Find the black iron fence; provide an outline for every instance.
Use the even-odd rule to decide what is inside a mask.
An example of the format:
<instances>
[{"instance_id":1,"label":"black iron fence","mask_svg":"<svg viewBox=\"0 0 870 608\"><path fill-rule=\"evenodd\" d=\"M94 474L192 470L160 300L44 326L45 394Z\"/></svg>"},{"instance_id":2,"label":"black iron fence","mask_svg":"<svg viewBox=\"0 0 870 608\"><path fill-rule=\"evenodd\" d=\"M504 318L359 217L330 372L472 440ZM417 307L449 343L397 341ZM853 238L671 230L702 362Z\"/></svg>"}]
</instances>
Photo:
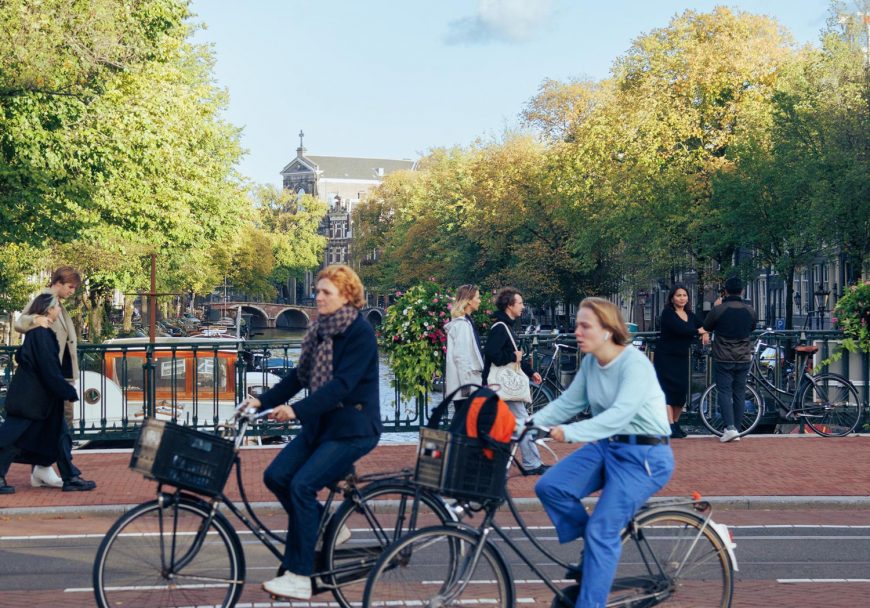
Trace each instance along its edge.
<instances>
[{"instance_id":1,"label":"black iron fence","mask_svg":"<svg viewBox=\"0 0 870 608\"><path fill-rule=\"evenodd\" d=\"M80 374L77 380L80 399L75 405L74 435L78 440L131 439L145 417L153 416L194 427L215 427L230 417L236 404L247 395L258 395L278 382L293 366L298 358L300 341L184 341L180 339L152 345L146 342L121 344L79 345ZM761 369L773 386L787 391L795 344L804 343L820 346L813 360L814 365L828 358L835 350L841 333L829 331L780 331L766 337ZM521 336L521 345L531 355L534 367L546 375L547 398L553 398L566 388L579 365L580 355L574 347L573 335L536 334ZM411 400L403 399L392 381L386 361L381 362L381 410L383 423L388 432L416 431L428 418L430 402L442 398L439 392ZM707 349L693 348L686 372L689 378L686 414L689 422L696 413L699 396L712 381L712 366ZM865 354L847 354L829 369L852 379L865 405L870 397L870 358ZM0 346L0 416L5 391L14 370L14 347ZM269 437L296 433L296 428L290 425L265 422L251 430L252 434ZM653 360L658 333L635 333L634 344ZM766 411L762 424L776 424L776 410ZM556 343L569 347L556 350Z\"/></svg>"}]
</instances>

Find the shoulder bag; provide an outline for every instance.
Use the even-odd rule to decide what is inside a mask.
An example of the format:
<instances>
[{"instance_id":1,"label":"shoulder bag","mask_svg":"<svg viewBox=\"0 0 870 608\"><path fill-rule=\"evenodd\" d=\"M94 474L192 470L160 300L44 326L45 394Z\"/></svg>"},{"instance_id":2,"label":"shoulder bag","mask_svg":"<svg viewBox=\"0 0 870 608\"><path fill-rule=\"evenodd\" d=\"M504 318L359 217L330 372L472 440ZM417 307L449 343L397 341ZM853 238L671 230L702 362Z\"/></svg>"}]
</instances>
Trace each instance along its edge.
<instances>
[{"instance_id":1,"label":"shoulder bag","mask_svg":"<svg viewBox=\"0 0 870 608\"><path fill-rule=\"evenodd\" d=\"M532 402L529 380L521 368L520 363L514 362L502 366L491 365L488 377L488 385L499 385L495 390L501 399L508 401L517 401L527 403ZM492 327L499 325L504 326L512 343L514 352L518 349L510 330L504 322L497 322Z\"/></svg>"}]
</instances>

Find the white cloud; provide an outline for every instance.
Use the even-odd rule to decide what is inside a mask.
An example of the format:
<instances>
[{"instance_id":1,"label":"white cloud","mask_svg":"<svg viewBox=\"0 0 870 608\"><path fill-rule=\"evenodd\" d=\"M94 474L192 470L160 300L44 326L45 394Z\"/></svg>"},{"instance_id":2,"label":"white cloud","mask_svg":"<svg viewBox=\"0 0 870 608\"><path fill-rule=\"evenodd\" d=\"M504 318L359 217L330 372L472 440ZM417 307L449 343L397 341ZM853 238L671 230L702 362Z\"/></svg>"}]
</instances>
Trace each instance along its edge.
<instances>
[{"instance_id":1,"label":"white cloud","mask_svg":"<svg viewBox=\"0 0 870 608\"><path fill-rule=\"evenodd\" d=\"M449 23L446 39L447 44L482 44L496 41L512 43L518 43L530 40L536 36L553 14L553 0L478 0L477 14Z\"/></svg>"}]
</instances>

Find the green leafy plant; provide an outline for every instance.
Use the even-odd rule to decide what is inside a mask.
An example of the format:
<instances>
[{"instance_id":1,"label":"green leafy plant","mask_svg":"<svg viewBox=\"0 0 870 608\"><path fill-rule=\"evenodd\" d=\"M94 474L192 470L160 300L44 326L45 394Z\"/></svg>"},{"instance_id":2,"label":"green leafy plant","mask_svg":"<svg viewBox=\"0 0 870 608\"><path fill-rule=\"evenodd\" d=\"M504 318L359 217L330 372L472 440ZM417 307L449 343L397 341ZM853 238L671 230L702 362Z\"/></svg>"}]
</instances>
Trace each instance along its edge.
<instances>
[{"instance_id":1,"label":"green leafy plant","mask_svg":"<svg viewBox=\"0 0 870 608\"><path fill-rule=\"evenodd\" d=\"M832 318L832 324L843 332L842 347L821 363L819 367L838 361L843 355L844 351L870 353L870 281L859 285L852 286L838 301L833 311Z\"/></svg>"},{"instance_id":2,"label":"green leafy plant","mask_svg":"<svg viewBox=\"0 0 870 608\"><path fill-rule=\"evenodd\" d=\"M412 287L403 293L396 291L396 302L387 309L385 318L379 329L379 335L382 347L388 357L394 377L393 385L399 388L402 397L408 399L428 394L432 389L435 379L443 373L447 341L444 325L452 319L450 313L452 298L447 289L432 280ZM473 317L480 333L484 333L490 324L489 315L492 311L491 297L481 291L482 304Z\"/></svg>"},{"instance_id":3,"label":"green leafy plant","mask_svg":"<svg viewBox=\"0 0 870 608\"><path fill-rule=\"evenodd\" d=\"M859 352L870 353L870 281L863 284L852 286L837 303L833 312L833 323L844 332L843 347L851 352Z\"/></svg>"}]
</instances>

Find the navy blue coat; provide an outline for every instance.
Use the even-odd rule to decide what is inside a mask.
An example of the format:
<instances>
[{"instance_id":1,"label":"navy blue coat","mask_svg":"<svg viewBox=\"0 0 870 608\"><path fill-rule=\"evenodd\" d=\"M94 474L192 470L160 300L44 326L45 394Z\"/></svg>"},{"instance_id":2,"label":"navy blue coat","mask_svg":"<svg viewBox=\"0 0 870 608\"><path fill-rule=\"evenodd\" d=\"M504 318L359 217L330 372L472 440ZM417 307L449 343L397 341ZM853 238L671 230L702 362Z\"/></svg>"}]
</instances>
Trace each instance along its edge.
<instances>
[{"instance_id":1,"label":"navy blue coat","mask_svg":"<svg viewBox=\"0 0 870 608\"><path fill-rule=\"evenodd\" d=\"M317 390L291 406L302 424L301 436L310 444L318 444L324 441L354 437L379 436L382 431L380 411L378 357L376 336L370 324L360 314L345 331L333 337L333 378ZM259 398L263 408L271 408L284 403L304 388L298 377L298 368L293 368L281 382L264 393Z\"/></svg>"},{"instance_id":2,"label":"navy blue coat","mask_svg":"<svg viewBox=\"0 0 870 608\"><path fill-rule=\"evenodd\" d=\"M36 421L9 415L0 427L0 447L16 446L23 451L15 461L46 466L57 460L59 439L63 429L63 400L76 401L78 396L73 386L64 378L59 360L59 348L56 336L52 330L40 326L27 332L23 343L16 354L16 361L34 372L27 376L26 385L14 387L10 385L9 394L32 395L39 395L48 402L40 405L50 413L46 419ZM39 383L30 387L29 383Z\"/></svg>"}]
</instances>

